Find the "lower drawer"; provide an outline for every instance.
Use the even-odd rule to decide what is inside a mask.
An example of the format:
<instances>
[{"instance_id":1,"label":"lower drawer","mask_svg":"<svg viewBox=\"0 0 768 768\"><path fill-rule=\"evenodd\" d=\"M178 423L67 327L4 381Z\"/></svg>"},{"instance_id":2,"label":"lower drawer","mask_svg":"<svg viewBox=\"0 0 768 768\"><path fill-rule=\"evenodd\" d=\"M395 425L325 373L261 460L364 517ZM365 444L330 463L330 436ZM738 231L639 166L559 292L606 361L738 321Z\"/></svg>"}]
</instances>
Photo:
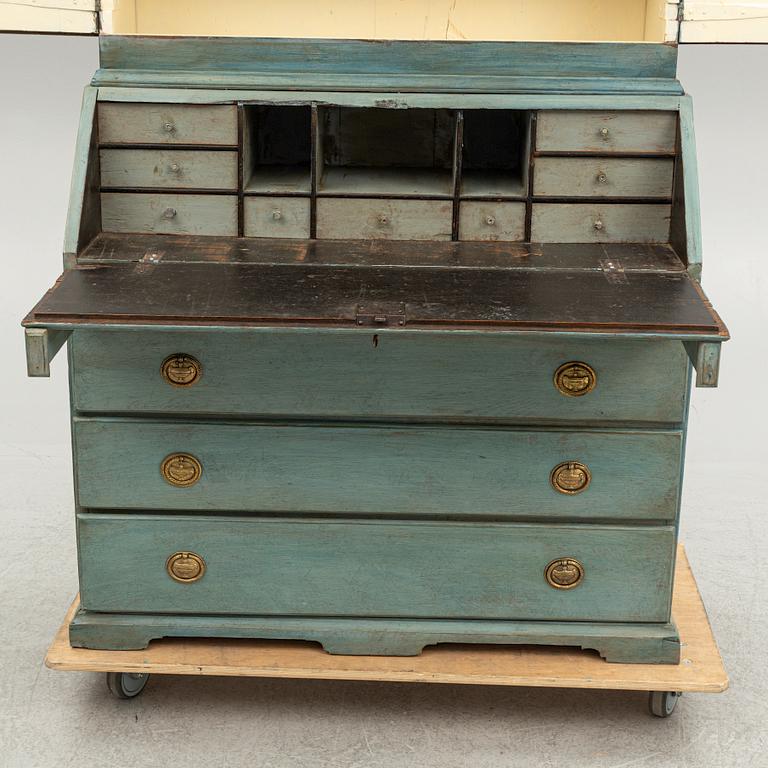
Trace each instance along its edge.
<instances>
[{"instance_id":1,"label":"lower drawer","mask_svg":"<svg viewBox=\"0 0 768 768\"><path fill-rule=\"evenodd\" d=\"M452 240L452 201L362 198L358 199L318 198L317 203L317 238L322 239L383 239L406 240Z\"/></svg>"},{"instance_id":2,"label":"lower drawer","mask_svg":"<svg viewBox=\"0 0 768 768\"><path fill-rule=\"evenodd\" d=\"M88 610L110 612L459 618L647 622L668 621L676 534L672 527L620 527L321 520L272 520L253 518L80 514L78 522L82 606ZM573 560L565 566L551 563L557 560ZM551 586L545 571L555 583L572 587Z\"/></svg>"},{"instance_id":3,"label":"lower drawer","mask_svg":"<svg viewBox=\"0 0 768 768\"><path fill-rule=\"evenodd\" d=\"M122 193L102 192L101 197L102 227L105 232L120 232L232 236L237 236L238 230L237 196L233 195Z\"/></svg>"},{"instance_id":4,"label":"lower drawer","mask_svg":"<svg viewBox=\"0 0 768 768\"><path fill-rule=\"evenodd\" d=\"M619 432L415 427L270 425L94 419L75 419L74 430L79 504L84 508L210 510L440 516L672 520L676 517L682 442L680 431Z\"/></svg>"}]
</instances>

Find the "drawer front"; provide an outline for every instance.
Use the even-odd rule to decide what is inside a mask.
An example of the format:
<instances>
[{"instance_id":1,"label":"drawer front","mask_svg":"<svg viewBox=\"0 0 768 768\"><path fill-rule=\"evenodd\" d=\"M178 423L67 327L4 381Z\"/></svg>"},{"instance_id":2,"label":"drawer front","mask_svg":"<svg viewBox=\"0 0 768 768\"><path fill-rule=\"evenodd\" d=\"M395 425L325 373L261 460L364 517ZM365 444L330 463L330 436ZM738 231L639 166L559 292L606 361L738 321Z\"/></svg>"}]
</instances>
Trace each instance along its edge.
<instances>
[{"instance_id":1,"label":"drawer front","mask_svg":"<svg viewBox=\"0 0 768 768\"><path fill-rule=\"evenodd\" d=\"M100 154L101 187L148 187L194 189L209 189L237 191L238 181L237 152L213 150L135 149L101 149Z\"/></svg>"},{"instance_id":2,"label":"drawer front","mask_svg":"<svg viewBox=\"0 0 768 768\"><path fill-rule=\"evenodd\" d=\"M674 162L671 158L588 158L540 157L535 160L533 189L536 196L575 197L630 197L671 198L672 186Z\"/></svg>"},{"instance_id":3,"label":"drawer front","mask_svg":"<svg viewBox=\"0 0 768 768\"><path fill-rule=\"evenodd\" d=\"M536 150L540 152L646 153L661 153L670 154L675 152L677 116L676 112L628 111L542 111L538 113L536 136Z\"/></svg>"},{"instance_id":4,"label":"drawer front","mask_svg":"<svg viewBox=\"0 0 768 768\"><path fill-rule=\"evenodd\" d=\"M317 237L321 239L384 239L407 240L452 240L452 201L440 201L387 199L354 199L318 198L317 203Z\"/></svg>"},{"instance_id":5,"label":"drawer front","mask_svg":"<svg viewBox=\"0 0 768 768\"><path fill-rule=\"evenodd\" d=\"M620 527L408 522L250 518L80 514L78 518L82 604L87 610L111 612L333 616L390 616L420 618L460 618L658 622L668 620L675 536L673 527ZM569 590L549 586L544 569L557 558L575 559L583 568L583 581ZM168 558L189 551L201 558L190 569L191 576L202 574L197 580L182 584L167 574Z\"/></svg>"},{"instance_id":6,"label":"drawer front","mask_svg":"<svg viewBox=\"0 0 768 768\"><path fill-rule=\"evenodd\" d=\"M310 237L310 200L306 198L278 197L245 197L244 202L244 235L248 237L293 238L301 238L305 239Z\"/></svg>"},{"instance_id":7,"label":"drawer front","mask_svg":"<svg viewBox=\"0 0 768 768\"><path fill-rule=\"evenodd\" d=\"M74 408L79 412L166 413L382 420L425 419L471 422L631 422L682 423L689 361L680 341L652 341L528 339L502 334L465 334L398 331L386 332L272 329L222 333L199 331L169 332L78 330L71 337ZM553 383L556 370L568 361L582 361L593 367L598 381L590 393L577 397L564 396ZM192 355L201 366L201 375L187 386L173 386L160 373L164 361L174 355Z\"/></svg>"},{"instance_id":8,"label":"drawer front","mask_svg":"<svg viewBox=\"0 0 768 768\"><path fill-rule=\"evenodd\" d=\"M118 193L102 192L101 197L102 227L105 232L123 232L236 236L238 232L237 213L237 197L233 195L154 194L146 193Z\"/></svg>"},{"instance_id":9,"label":"drawer front","mask_svg":"<svg viewBox=\"0 0 768 768\"><path fill-rule=\"evenodd\" d=\"M459 240L486 241L523 241L525 237L525 203L462 202L460 206L459 233Z\"/></svg>"},{"instance_id":10,"label":"drawer front","mask_svg":"<svg viewBox=\"0 0 768 768\"><path fill-rule=\"evenodd\" d=\"M535 242L590 243L600 242L611 243L629 242L638 243L664 243L669 241L671 206L664 204L627 204L571 203L560 204L550 203L536 203L532 207L531 240Z\"/></svg>"},{"instance_id":11,"label":"drawer front","mask_svg":"<svg viewBox=\"0 0 768 768\"><path fill-rule=\"evenodd\" d=\"M681 454L681 433L676 431L631 432L541 431L428 427L321 426L190 423L76 418L75 427L79 504L85 508L235 510L438 516L463 515L673 520L676 516ZM560 492L553 485L553 471L567 462L579 462L590 482L580 493ZM557 480L567 488L572 480L558 469Z\"/></svg>"},{"instance_id":12,"label":"drawer front","mask_svg":"<svg viewBox=\"0 0 768 768\"><path fill-rule=\"evenodd\" d=\"M101 102L98 107L98 120L99 140L101 144L170 144L193 145L238 146L237 114L235 105L196 105Z\"/></svg>"}]
</instances>

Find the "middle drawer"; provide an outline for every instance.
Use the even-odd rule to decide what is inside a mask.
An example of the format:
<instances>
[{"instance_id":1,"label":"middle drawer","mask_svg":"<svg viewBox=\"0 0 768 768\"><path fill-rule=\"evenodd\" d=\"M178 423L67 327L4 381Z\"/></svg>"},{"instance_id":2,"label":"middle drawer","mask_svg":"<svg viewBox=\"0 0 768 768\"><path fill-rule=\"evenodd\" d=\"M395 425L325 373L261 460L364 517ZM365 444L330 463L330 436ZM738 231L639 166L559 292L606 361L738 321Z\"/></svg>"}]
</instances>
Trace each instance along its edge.
<instances>
[{"instance_id":1,"label":"middle drawer","mask_svg":"<svg viewBox=\"0 0 768 768\"><path fill-rule=\"evenodd\" d=\"M128 419L75 419L74 430L79 504L84 508L214 510L436 516L482 516L543 518L672 520L676 517L682 442L680 431L576 431L417 427L267 425L222 423L174 423Z\"/></svg>"}]
</instances>

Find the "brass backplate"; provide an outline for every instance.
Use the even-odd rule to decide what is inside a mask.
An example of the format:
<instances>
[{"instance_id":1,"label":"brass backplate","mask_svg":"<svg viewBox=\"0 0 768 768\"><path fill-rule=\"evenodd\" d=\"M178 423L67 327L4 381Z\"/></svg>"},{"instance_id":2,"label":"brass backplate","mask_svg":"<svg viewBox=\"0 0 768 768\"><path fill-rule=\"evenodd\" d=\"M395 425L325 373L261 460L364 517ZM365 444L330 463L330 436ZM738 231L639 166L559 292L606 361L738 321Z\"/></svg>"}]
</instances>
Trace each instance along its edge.
<instances>
[{"instance_id":1,"label":"brass backplate","mask_svg":"<svg viewBox=\"0 0 768 768\"><path fill-rule=\"evenodd\" d=\"M552 471L550 477L550 481L554 489L559 492L564 494L573 495L583 492L589 485L591 481L591 473L586 465L577 461L568 461L558 464Z\"/></svg>"},{"instance_id":2,"label":"brass backplate","mask_svg":"<svg viewBox=\"0 0 768 768\"><path fill-rule=\"evenodd\" d=\"M202 466L199 460L190 454L184 453L175 453L166 457L161 464L161 473L166 482L176 487L188 487L194 485L200 478L202 474Z\"/></svg>"},{"instance_id":3,"label":"brass backplate","mask_svg":"<svg viewBox=\"0 0 768 768\"><path fill-rule=\"evenodd\" d=\"M170 577L176 581L182 583L191 583L197 581L202 578L205 572L206 566L202 557L196 553L185 551L180 551L171 555L166 562L166 569Z\"/></svg>"},{"instance_id":4,"label":"brass backplate","mask_svg":"<svg viewBox=\"0 0 768 768\"><path fill-rule=\"evenodd\" d=\"M586 363L578 361L571 361L560 366L555 372L554 379L555 386L561 394L571 397L578 397L586 395L595 388L597 381L597 375L594 369Z\"/></svg>"},{"instance_id":5,"label":"brass backplate","mask_svg":"<svg viewBox=\"0 0 768 768\"><path fill-rule=\"evenodd\" d=\"M167 357L163 362L161 368L161 374L166 381L174 386L183 387L187 387L197 382L202 374L202 366L199 360L190 355L178 353Z\"/></svg>"},{"instance_id":6,"label":"brass backplate","mask_svg":"<svg viewBox=\"0 0 768 768\"><path fill-rule=\"evenodd\" d=\"M554 588L559 589L571 589L579 585L583 580L585 571L582 563L572 558L559 558L550 562L545 569L545 577L548 584Z\"/></svg>"}]
</instances>

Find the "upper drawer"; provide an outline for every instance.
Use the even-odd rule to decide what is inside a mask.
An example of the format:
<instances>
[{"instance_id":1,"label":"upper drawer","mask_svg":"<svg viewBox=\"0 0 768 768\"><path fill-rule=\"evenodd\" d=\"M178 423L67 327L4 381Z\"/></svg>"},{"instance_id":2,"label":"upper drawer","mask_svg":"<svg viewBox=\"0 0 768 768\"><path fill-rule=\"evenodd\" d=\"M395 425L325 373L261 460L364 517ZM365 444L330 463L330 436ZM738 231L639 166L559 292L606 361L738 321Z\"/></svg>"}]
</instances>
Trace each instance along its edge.
<instances>
[{"instance_id":1,"label":"upper drawer","mask_svg":"<svg viewBox=\"0 0 768 768\"><path fill-rule=\"evenodd\" d=\"M674 162L672 158L649 158L539 157L535 159L533 192L535 196L566 197L606 197L671 198L672 189Z\"/></svg>"},{"instance_id":2,"label":"upper drawer","mask_svg":"<svg viewBox=\"0 0 768 768\"><path fill-rule=\"evenodd\" d=\"M238 191L238 153L233 151L170 149L101 149L100 154L101 187L136 188L150 188L209 189Z\"/></svg>"},{"instance_id":3,"label":"upper drawer","mask_svg":"<svg viewBox=\"0 0 768 768\"><path fill-rule=\"evenodd\" d=\"M288 520L256 518L80 514L78 518L82 605L89 610L108 612L402 617L620 621L668 621L675 535L673 527L574 526L300 519ZM559 557L577 560L583 569L583 580L571 589L552 588L545 578L546 567ZM182 584L168 574L167 560L178 552L193 552L203 576L194 581Z\"/></svg>"},{"instance_id":4,"label":"upper drawer","mask_svg":"<svg viewBox=\"0 0 768 768\"><path fill-rule=\"evenodd\" d=\"M235 236L238 232L237 196L233 195L158 194L102 192L101 199L102 229L106 232L122 232Z\"/></svg>"},{"instance_id":5,"label":"upper drawer","mask_svg":"<svg viewBox=\"0 0 768 768\"><path fill-rule=\"evenodd\" d=\"M450 240L452 236L452 216L453 202L447 201L398 199L361 199L319 198L317 202L317 237L321 239L383 239L406 240Z\"/></svg>"},{"instance_id":6,"label":"upper drawer","mask_svg":"<svg viewBox=\"0 0 768 768\"><path fill-rule=\"evenodd\" d=\"M162 144L238 146L237 110L235 105L196 105L100 102L98 108L98 120L99 140L100 144Z\"/></svg>"},{"instance_id":7,"label":"upper drawer","mask_svg":"<svg viewBox=\"0 0 768 768\"><path fill-rule=\"evenodd\" d=\"M531 238L532 242L587 243L599 242L606 243L664 243L669 241L671 206L667 204L594 203L534 203L532 207Z\"/></svg>"},{"instance_id":8,"label":"upper drawer","mask_svg":"<svg viewBox=\"0 0 768 768\"><path fill-rule=\"evenodd\" d=\"M675 152L677 116L676 112L626 111L605 112L591 111L541 111L538 115L536 134L536 151L541 152L642 153L657 153L670 154Z\"/></svg>"},{"instance_id":9,"label":"upper drawer","mask_svg":"<svg viewBox=\"0 0 768 768\"><path fill-rule=\"evenodd\" d=\"M447 515L628 520L675 520L677 508L682 440L680 431L578 431L494 429L408 426L339 426L86 419L75 417L74 432L79 503L84 508L219 510L433 516Z\"/></svg>"},{"instance_id":10,"label":"upper drawer","mask_svg":"<svg viewBox=\"0 0 768 768\"><path fill-rule=\"evenodd\" d=\"M74 408L80 412L177 413L382 420L411 419L506 422L683 422L688 358L680 341L652 341L529 339L500 334L344 331L274 329L222 333L199 331L184 332L75 330L71 342ZM595 388L580 397L565 396L556 388L554 378L560 365L579 360L591 366L597 378ZM160 369L173 356L196 358L200 373L184 385L185 369L175 374L177 386L169 382Z\"/></svg>"}]
</instances>

